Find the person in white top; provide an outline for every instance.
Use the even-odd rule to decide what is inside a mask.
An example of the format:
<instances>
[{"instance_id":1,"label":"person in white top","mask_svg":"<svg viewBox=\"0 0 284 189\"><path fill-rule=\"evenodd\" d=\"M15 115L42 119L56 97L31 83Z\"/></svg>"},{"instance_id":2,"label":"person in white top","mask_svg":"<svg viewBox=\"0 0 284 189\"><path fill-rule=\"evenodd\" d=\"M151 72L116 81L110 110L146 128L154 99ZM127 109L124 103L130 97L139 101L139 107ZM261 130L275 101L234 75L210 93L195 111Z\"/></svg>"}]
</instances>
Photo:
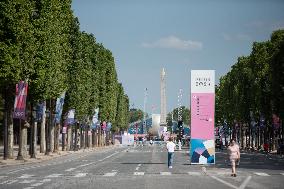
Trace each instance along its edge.
<instances>
[{"instance_id":1,"label":"person in white top","mask_svg":"<svg viewBox=\"0 0 284 189\"><path fill-rule=\"evenodd\" d=\"M175 145L176 147L175 143L172 142L172 138L170 137L166 147L167 147L168 155L168 168L172 168L173 160L174 153L175 149Z\"/></svg>"}]
</instances>

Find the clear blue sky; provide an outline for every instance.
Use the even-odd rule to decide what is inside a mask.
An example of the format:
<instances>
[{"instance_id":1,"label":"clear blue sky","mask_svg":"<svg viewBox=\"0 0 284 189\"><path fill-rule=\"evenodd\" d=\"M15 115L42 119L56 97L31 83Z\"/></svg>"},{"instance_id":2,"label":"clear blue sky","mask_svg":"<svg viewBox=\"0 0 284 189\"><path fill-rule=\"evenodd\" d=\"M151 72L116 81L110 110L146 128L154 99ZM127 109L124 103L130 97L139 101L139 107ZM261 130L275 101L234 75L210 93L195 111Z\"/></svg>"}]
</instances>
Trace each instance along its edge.
<instances>
[{"instance_id":1,"label":"clear blue sky","mask_svg":"<svg viewBox=\"0 0 284 189\"><path fill-rule=\"evenodd\" d=\"M182 104L188 107L190 91L190 69L216 69L216 80L217 84L220 77L228 72L239 56L249 55L253 41L265 41L269 39L272 32L277 29L284 28L284 0L279 0L73 0L72 7L81 24L81 30L95 35L97 41L112 51L115 58L119 81L123 84L126 93L130 99L131 107L143 109L144 89L148 88L147 112L152 113L152 107L156 107L153 112L160 113L160 70L165 67L167 84L166 88L168 112L177 106L177 97L180 88L184 90Z\"/></svg>"}]
</instances>

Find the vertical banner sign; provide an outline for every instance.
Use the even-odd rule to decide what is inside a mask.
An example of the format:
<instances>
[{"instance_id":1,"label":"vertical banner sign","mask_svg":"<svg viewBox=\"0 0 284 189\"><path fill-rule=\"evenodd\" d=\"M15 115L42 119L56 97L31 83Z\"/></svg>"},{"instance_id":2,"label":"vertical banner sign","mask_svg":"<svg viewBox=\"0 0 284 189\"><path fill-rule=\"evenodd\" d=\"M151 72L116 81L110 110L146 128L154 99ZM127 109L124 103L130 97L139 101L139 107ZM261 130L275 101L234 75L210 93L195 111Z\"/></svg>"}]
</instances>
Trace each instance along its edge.
<instances>
[{"instance_id":1,"label":"vertical banner sign","mask_svg":"<svg viewBox=\"0 0 284 189\"><path fill-rule=\"evenodd\" d=\"M58 99L57 97L56 106L56 110L55 121L58 125L59 124L61 119L64 102L65 96L66 91L65 93L64 91Z\"/></svg>"},{"instance_id":2,"label":"vertical banner sign","mask_svg":"<svg viewBox=\"0 0 284 189\"><path fill-rule=\"evenodd\" d=\"M95 112L93 116L92 121L91 127L92 129L96 129L97 127L98 122L99 120L98 121L99 108L98 108L94 110L96 111Z\"/></svg>"},{"instance_id":3,"label":"vertical banner sign","mask_svg":"<svg viewBox=\"0 0 284 189\"><path fill-rule=\"evenodd\" d=\"M26 101L28 87L28 83L24 81L20 81L17 85L16 83L16 94L14 106L13 118L17 119L21 119L25 120L25 117Z\"/></svg>"},{"instance_id":4,"label":"vertical banner sign","mask_svg":"<svg viewBox=\"0 0 284 189\"><path fill-rule=\"evenodd\" d=\"M75 109L70 109L72 110L69 110L67 117L67 125L71 125L75 123Z\"/></svg>"},{"instance_id":5,"label":"vertical banner sign","mask_svg":"<svg viewBox=\"0 0 284 189\"><path fill-rule=\"evenodd\" d=\"M44 101L45 102L39 103L37 104L36 109L36 118L37 122L41 122L42 120L43 114L45 113L46 109L46 102Z\"/></svg>"},{"instance_id":6,"label":"vertical banner sign","mask_svg":"<svg viewBox=\"0 0 284 189\"><path fill-rule=\"evenodd\" d=\"M214 122L215 100L215 70L192 70L191 73L191 145L190 154L191 164L215 164L215 155L214 132Z\"/></svg>"}]
</instances>

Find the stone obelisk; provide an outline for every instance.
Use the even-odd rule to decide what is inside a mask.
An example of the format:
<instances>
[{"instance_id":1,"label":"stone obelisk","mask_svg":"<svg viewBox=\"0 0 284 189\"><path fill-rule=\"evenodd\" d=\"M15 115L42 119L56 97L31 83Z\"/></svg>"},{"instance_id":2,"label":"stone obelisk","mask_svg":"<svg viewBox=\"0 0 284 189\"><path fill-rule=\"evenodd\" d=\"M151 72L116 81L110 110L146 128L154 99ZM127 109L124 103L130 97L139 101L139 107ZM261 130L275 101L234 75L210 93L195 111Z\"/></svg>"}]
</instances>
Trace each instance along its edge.
<instances>
[{"instance_id":1,"label":"stone obelisk","mask_svg":"<svg viewBox=\"0 0 284 189\"><path fill-rule=\"evenodd\" d=\"M162 68L161 75L161 92L160 90L161 94L161 107L160 122L160 126L167 126L166 119L166 113L167 115L166 108L166 84L165 77L166 75L165 70L166 69Z\"/></svg>"}]
</instances>

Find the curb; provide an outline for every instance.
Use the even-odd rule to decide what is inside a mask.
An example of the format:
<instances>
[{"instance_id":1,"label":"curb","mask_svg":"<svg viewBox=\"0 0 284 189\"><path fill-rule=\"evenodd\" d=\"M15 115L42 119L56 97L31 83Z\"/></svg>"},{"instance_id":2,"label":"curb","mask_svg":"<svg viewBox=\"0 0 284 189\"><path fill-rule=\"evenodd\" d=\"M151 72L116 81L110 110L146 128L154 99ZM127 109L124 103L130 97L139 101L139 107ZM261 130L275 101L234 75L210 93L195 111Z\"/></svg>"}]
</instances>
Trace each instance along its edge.
<instances>
[{"instance_id":1,"label":"curb","mask_svg":"<svg viewBox=\"0 0 284 189\"><path fill-rule=\"evenodd\" d=\"M98 147L87 149L81 149L77 151L60 151L52 153L49 154L51 155L44 155L43 153L39 153L37 154L37 158L31 158L29 157L23 160L10 159L4 160L0 160L0 168L12 166L17 165L26 165L34 163L39 163L53 159L66 156L73 154L79 154L85 152L85 153L89 153L106 149L116 148L120 146L112 145L112 146L108 146ZM62 153L63 152L65 153Z\"/></svg>"}]
</instances>

